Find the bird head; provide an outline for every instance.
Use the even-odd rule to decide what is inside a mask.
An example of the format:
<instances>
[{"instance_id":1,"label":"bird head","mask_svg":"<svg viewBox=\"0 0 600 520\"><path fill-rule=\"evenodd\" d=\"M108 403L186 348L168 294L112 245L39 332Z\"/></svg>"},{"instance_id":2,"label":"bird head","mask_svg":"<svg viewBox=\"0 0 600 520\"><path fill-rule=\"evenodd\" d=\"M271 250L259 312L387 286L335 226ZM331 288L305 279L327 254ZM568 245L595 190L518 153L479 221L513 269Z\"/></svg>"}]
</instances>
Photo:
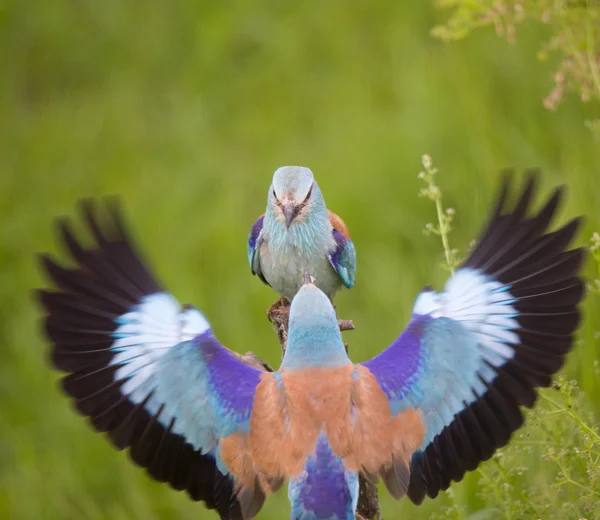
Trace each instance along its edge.
<instances>
[{"instance_id":1,"label":"bird head","mask_svg":"<svg viewBox=\"0 0 600 520\"><path fill-rule=\"evenodd\" d=\"M319 194L318 189L312 171L306 167L296 166L283 166L276 170L274 174L269 196L269 202L274 208L281 221L285 223L288 230L294 221L301 220L309 213Z\"/></svg>"},{"instance_id":2,"label":"bird head","mask_svg":"<svg viewBox=\"0 0 600 520\"><path fill-rule=\"evenodd\" d=\"M343 365L349 362L338 324L336 312L330 299L314 284L315 280L305 271L303 284L293 299L291 304L286 352L285 353L282 368L291 369L305 368L311 366L336 366Z\"/></svg>"},{"instance_id":3,"label":"bird head","mask_svg":"<svg viewBox=\"0 0 600 520\"><path fill-rule=\"evenodd\" d=\"M290 309L290 328L296 323L304 321L309 322L314 325L321 324L337 332L337 317L331 301L315 284L315 280L306 269L304 272L303 284L292 301Z\"/></svg>"}]
</instances>

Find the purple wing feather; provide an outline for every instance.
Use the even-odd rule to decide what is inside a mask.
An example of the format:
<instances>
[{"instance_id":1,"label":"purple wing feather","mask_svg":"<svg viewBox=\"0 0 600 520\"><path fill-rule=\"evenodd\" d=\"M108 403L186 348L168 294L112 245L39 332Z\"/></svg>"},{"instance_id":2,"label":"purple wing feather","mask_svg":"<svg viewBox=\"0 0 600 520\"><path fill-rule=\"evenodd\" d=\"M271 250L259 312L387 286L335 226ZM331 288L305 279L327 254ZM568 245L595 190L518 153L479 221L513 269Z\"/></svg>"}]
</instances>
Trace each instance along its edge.
<instances>
[{"instance_id":1,"label":"purple wing feather","mask_svg":"<svg viewBox=\"0 0 600 520\"><path fill-rule=\"evenodd\" d=\"M261 215L254 223L251 228L249 235L248 244L250 248L254 249L263 227L264 215Z\"/></svg>"},{"instance_id":2,"label":"purple wing feather","mask_svg":"<svg viewBox=\"0 0 600 520\"><path fill-rule=\"evenodd\" d=\"M410 391L410 383L417 375L423 360L423 347L421 343L424 328L433 318L427 315L415 315L411 320L403 332L390 346L375 357L363 364L376 376L379 384L390 402L402 401Z\"/></svg>"},{"instance_id":3,"label":"purple wing feather","mask_svg":"<svg viewBox=\"0 0 600 520\"><path fill-rule=\"evenodd\" d=\"M260 242L264 219L264 215L261 215L254 223L251 228L249 234L247 248L248 259L252 273L258 276L262 282L268 285L269 284L262 273L260 266L260 259L257 253L260 246Z\"/></svg>"},{"instance_id":4,"label":"purple wing feather","mask_svg":"<svg viewBox=\"0 0 600 520\"><path fill-rule=\"evenodd\" d=\"M335 229L332 231L335 244L335 248L329 255L329 261L340 277L347 288L352 288L355 282L356 262L356 254L354 246L351 240L344 237L342 233Z\"/></svg>"},{"instance_id":5,"label":"purple wing feather","mask_svg":"<svg viewBox=\"0 0 600 520\"><path fill-rule=\"evenodd\" d=\"M336 245L334 251L330 255L330 259L333 266L337 269L340 264L341 256L345 246L347 240L338 230L333 229L332 233Z\"/></svg>"},{"instance_id":6,"label":"purple wing feather","mask_svg":"<svg viewBox=\"0 0 600 520\"><path fill-rule=\"evenodd\" d=\"M219 343L210 330L205 330L191 340L181 342L168 348L148 365L152 382L152 400L146 407L163 407L158 421L166 426L173 423L171 430L181 435L195 448L205 452L216 452L220 439L229 435L248 431L255 390L260 380L260 371L241 362ZM143 402L145 392L141 393L134 391L127 396L136 404ZM145 383L140 380L132 386L138 388ZM132 379L143 376L134 373ZM145 334L140 331L140 340Z\"/></svg>"},{"instance_id":7,"label":"purple wing feather","mask_svg":"<svg viewBox=\"0 0 600 520\"><path fill-rule=\"evenodd\" d=\"M243 363L221 345L217 339L210 333L206 333L197 337L194 341L202 350L208 369L209 383L213 390L215 398L219 401L222 408L234 412L239 418L237 428L247 429L247 422L250 418L253 405L255 389L260 381L260 371Z\"/></svg>"}]
</instances>

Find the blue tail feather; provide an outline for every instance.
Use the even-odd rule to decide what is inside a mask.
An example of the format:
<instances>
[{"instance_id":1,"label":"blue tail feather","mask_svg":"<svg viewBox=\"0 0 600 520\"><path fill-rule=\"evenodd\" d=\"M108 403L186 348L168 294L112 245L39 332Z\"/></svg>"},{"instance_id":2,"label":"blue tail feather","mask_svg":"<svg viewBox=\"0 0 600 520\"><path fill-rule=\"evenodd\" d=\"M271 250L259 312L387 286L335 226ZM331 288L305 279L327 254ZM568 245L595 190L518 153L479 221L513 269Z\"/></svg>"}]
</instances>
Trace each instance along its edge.
<instances>
[{"instance_id":1,"label":"blue tail feather","mask_svg":"<svg viewBox=\"0 0 600 520\"><path fill-rule=\"evenodd\" d=\"M357 473L349 470L345 467L343 461L332 452L326 435L322 433L318 439L315 452L308 458L301 474L297 477L290 480L288 494L292 507L291 520L354 520L357 503L359 486Z\"/></svg>"}]
</instances>

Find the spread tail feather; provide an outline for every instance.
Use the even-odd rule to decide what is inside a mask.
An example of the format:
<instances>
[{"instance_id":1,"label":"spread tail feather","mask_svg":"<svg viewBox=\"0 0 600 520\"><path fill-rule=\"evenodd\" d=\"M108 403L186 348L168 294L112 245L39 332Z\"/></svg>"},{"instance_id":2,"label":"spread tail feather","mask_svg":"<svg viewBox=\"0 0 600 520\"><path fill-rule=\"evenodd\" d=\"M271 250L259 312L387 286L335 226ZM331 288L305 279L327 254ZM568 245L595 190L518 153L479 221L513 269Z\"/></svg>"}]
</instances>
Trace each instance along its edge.
<instances>
[{"instance_id":1,"label":"spread tail feather","mask_svg":"<svg viewBox=\"0 0 600 520\"><path fill-rule=\"evenodd\" d=\"M346 468L342 460L333 453L326 435L322 432L317 442L315 452L307 458L302 472L296 477L290 479L288 495L292 506L291 520L354 520L357 505L359 484L357 472L351 471Z\"/></svg>"}]
</instances>

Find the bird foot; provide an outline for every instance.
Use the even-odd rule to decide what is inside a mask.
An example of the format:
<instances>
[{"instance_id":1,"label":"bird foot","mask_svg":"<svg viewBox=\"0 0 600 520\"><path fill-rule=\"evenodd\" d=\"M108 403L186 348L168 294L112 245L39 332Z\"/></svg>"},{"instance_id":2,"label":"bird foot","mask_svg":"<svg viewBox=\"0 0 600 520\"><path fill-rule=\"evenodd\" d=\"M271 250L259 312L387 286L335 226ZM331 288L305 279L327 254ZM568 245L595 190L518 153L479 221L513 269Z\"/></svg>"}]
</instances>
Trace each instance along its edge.
<instances>
[{"instance_id":1,"label":"bird foot","mask_svg":"<svg viewBox=\"0 0 600 520\"><path fill-rule=\"evenodd\" d=\"M272 304L267 311L267 316L269 317L272 315L280 313L289 313L290 303L286 298L282 296L275 301Z\"/></svg>"}]
</instances>

